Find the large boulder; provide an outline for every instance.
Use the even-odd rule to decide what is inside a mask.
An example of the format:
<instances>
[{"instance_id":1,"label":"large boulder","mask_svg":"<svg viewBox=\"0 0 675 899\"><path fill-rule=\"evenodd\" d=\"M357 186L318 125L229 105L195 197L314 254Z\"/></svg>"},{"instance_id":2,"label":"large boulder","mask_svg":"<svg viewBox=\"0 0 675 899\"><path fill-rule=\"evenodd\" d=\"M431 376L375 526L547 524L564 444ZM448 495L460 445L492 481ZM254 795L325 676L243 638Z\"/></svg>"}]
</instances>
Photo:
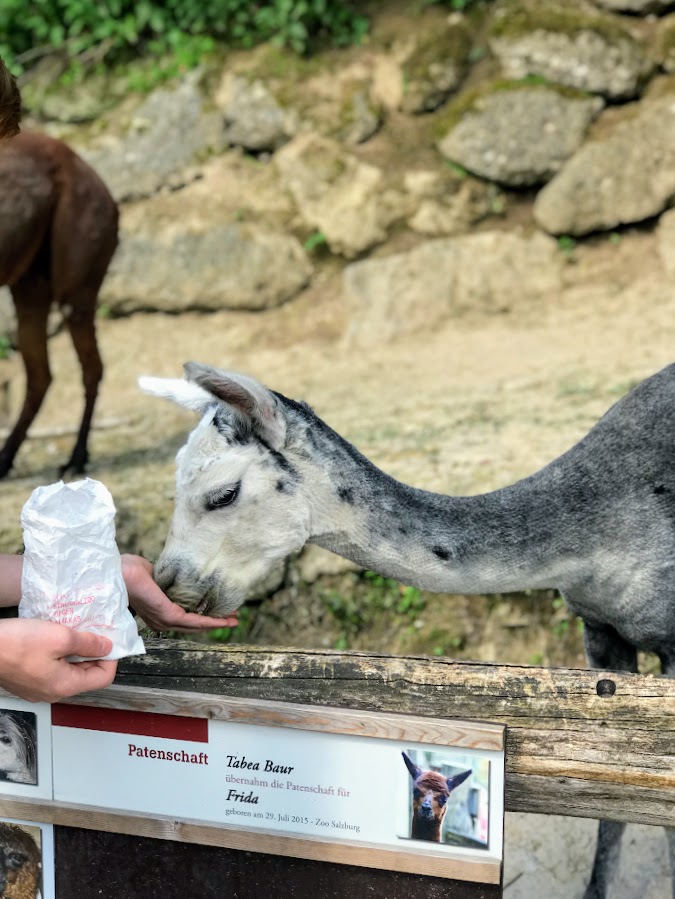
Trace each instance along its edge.
<instances>
[{"instance_id":1,"label":"large boulder","mask_svg":"<svg viewBox=\"0 0 675 899\"><path fill-rule=\"evenodd\" d=\"M542 228L553 234L583 235L598 230L605 230L654 217L669 205L675 192L675 93L671 93L627 108L609 133L588 142L564 165L559 173L539 192L534 205L535 218Z\"/></svg>"},{"instance_id":2,"label":"large boulder","mask_svg":"<svg viewBox=\"0 0 675 899\"><path fill-rule=\"evenodd\" d=\"M216 102L223 112L225 128L224 139L228 145L241 147L251 152L274 151L291 137L297 126L294 115L284 110L264 84L258 80L251 81L239 75L227 74L224 78L216 97Z\"/></svg>"},{"instance_id":3,"label":"large boulder","mask_svg":"<svg viewBox=\"0 0 675 899\"><path fill-rule=\"evenodd\" d=\"M274 160L280 174L281 181L292 197L306 225L321 232L331 250L350 259L386 239L388 227L404 214L403 202L400 194L386 187L382 171L378 168L360 161L337 142L314 134L302 134L275 153Z\"/></svg>"},{"instance_id":4,"label":"large boulder","mask_svg":"<svg viewBox=\"0 0 675 899\"><path fill-rule=\"evenodd\" d=\"M522 82L500 83L489 89L481 89L470 104L463 100L463 113L438 145L443 155L479 176L510 187L532 186L549 180L581 144L589 124L604 106L603 99L541 85L531 85Z\"/></svg>"},{"instance_id":5,"label":"large boulder","mask_svg":"<svg viewBox=\"0 0 675 899\"><path fill-rule=\"evenodd\" d=\"M610 15L545 0L507 0L496 12L490 26L489 37L490 47L499 60L506 78L519 79L528 76L539 76L566 86L620 100L635 97L651 67L648 57L633 36Z\"/></svg>"},{"instance_id":6,"label":"large boulder","mask_svg":"<svg viewBox=\"0 0 675 899\"><path fill-rule=\"evenodd\" d=\"M339 575L346 572L363 570L358 565L317 545L307 544L302 551L296 562L298 576L301 582L308 585L312 584L322 577Z\"/></svg>"},{"instance_id":7,"label":"large boulder","mask_svg":"<svg viewBox=\"0 0 675 899\"><path fill-rule=\"evenodd\" d=\"M383 106L374 98L371 83L367 80L351 82L345 86L338 114L338 125L331 130L337 139L351 145L357 145L365 142L378 132L383 122Z\"/></svg>"},{"instance_id":8,"label":"large boulder","mask_svg":"<svg viewBox=\"0 0 675 899\"><path fill-rule=\"evenodd\" d=\"M126 229L123 215L121 241L102 288L100 298L110 311L118 314L146 310L176 313L191 310L219 310L226 309L261 310L278 306L294 297L309 281L313 267L296 238L249 224L229 223L216 224L204 229L196 229L176 224L171 228L161 227L142 231Z\"/></svg>"},{"instance_id":9,"label":"large boulder","mask_svg":"<svg viewBox=\"0 0 675 899\"><path fill-rule=\"evenodd\" d=\"M93 148L78 148L78 152L97 170L118 202L135 200L150 196L166 185L176 186L176 178L184 169L210 153L222 150L225 145L222 114L206 105L199 87L198 76L194 74L173 88L162 88L152 92L134 114L126 134L121 137L108 136Z\"/></svg>"},{"instance_id":10,"label":"large boulder","mask_svg":"<svg viewBox=\"0 0 675 899\"><path fill-rule=\"evenodd\" d=\"M338 71L332 68L317 73L295 88L292 99L296 114L302 122L302 131L316 133L326 138L353 146L364 143L379 131L384 119L384 104L375 96L370 64L360 61L352 65L347 64Z\"/></svg>"},{"instance_id":11,"label":"large boulder","mask_svg":"<svg viewBox=\"0 0 675 899\"><path fill-rule=\"evenodd\" d=\"M657 60L662 69L669 74L675 73L675 14L666 16L659 21L657 29L657 38L655 44Z\"/></svg>"},{"instance_id":12,"label":"large boulder","mask_svg":"<svg viewBox=\"0 0 675 899\"><path fill-rule=\"evenodd\" d=\"M472 43L472 36L467 26L461 21L450 20L444 27L422 35L418 38L414 47L402 65L403 89L401 104L402 110L409 113L420 113L432 111L441 105L451 93L459 87L467 71Z\"/></svg>"},{"instance_id":13,"label":"large boulder","mask_svg":"<svg viewBox=\"0 0 675 899\"><path fill-rule=\"evenodd\" d=\"M561 284L562 260L555 241L539 232L528 235L515 232L488 231L464 236L427 241L409 252L355 262L346 267L343 278L343 292L351 313L347 340L359 347L390 340L408 332L433 329L446 320L470 312L499 313L524 300L544 300L559 290Z\"/></svg>"},{"instance_id":14,"label":"large boulder","mask_svg":"<svg viewBox=\"0 0 675 899\"><path fill-rule=\"evenodd\" d=\"M438 170L428 169L411 170L404 176L404 186L410 197L412 210L406 222L413 231L428 236L443 236L464 233L473 225L492 215L503 214L507 201L497 185L484 182L447 167Z\"/></svg>"}]
</instances>

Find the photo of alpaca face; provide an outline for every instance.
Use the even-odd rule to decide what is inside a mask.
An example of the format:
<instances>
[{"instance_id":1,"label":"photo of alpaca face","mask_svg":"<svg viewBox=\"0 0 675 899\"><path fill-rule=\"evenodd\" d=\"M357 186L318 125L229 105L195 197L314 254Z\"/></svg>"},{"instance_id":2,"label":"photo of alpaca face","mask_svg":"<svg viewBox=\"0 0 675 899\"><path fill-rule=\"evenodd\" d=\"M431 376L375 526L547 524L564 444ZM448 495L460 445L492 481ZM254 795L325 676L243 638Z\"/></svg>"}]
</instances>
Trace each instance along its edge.
<instances>
[{"instance_id":1,"label":"photo of alpaca face","mask_svg":"<svg viewBox=\"0 0 675 899\"><path fill-rule=\"evenodd\" d=\"M452 777L446 777L434 770L420 768L406 753L402 752L403 760L413 780L412 786L413 804L411 827L411 838L437 842L441 842L441 826L447 810L447 804L451 793L472 774L471 770L464 771Z\"/></svg>"},{"instance_id":2,"label":"photo of alpaca face","mask_svg":"<svg viewBox=\"0 0 675 899\"><path fill-rule=\"evenodd\" d=\"M465 848L488 849L488 809L489 761L478 757L451 757L441 751L410 750L401 754L410 777L407 782L409 810L409 838Z\"/></svg>"},{"instance_id":3,"label":"photo of alpaca face","mask_svg":"<svg viewBox=\"0 0 675 899\"><path fill-rule=\"evenodd\" d=\"M42 864L40 842L41 844L41 832L39 827L5 822L0 822L0 899L41 899L41 874Z\"/></svg>"},{"instance_id":4,"label":"photo of alpaca face","mask_svg":"<svg viewBox=\"0 0 675 899\"><path fill-rule=\"evenodd\" d=\"M37 719L34 713L3 709L0 713L0 780L33 785L38 784L37 769Z\"/></svg>"}]
</instances>

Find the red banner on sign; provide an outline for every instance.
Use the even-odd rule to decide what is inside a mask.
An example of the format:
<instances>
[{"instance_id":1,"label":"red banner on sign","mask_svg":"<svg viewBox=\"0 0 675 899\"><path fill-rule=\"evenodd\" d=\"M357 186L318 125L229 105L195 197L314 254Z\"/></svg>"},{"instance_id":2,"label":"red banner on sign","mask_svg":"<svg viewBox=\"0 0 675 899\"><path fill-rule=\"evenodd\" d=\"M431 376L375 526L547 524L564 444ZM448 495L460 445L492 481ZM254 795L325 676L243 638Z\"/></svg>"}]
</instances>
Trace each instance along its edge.
<instances>
[{"instance_id":1,"label":"red banner on sign","mask_svg":"<svg viewBox=\"0 0 675 899\"><path fill-rule=\"evenodd\" d=\"M127 734L203 743L208 743L208 720L170 715L62 704L55 704L51 706L52 725L98 731Z\"/></svg>"}]
</instances>

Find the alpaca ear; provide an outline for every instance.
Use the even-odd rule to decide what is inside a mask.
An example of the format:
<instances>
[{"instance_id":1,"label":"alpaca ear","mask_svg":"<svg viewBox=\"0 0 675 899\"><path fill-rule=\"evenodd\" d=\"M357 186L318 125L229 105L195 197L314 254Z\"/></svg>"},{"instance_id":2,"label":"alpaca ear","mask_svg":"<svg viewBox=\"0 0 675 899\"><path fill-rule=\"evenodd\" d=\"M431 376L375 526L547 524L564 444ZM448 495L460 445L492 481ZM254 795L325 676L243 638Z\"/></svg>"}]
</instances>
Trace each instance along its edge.
<instances>
[{"instance_id":1,"label":"alpaca ear","mask_svg":"<svg viewBox=\"0 0 675 899\"><path fill-rule=\"evenodd\" d=\"M422 774L422 770L411 760L407 754L403 751L402 753L403 759L413 780L417 780L418 777Z\"/></svg>"},{"instance_id":2,"label":"alpaca ear","mask_svg":"<svg viewBox=\"0 0 675 899\"><path fill-rule=\"evenodd\" d=\"M284 446L286 438L286 422L275 395L260 383L250 377L237 373L223 371L200 363L188 362L184 367L186 379L189 383L204 389L212 396L234 408L252 420L254 430L273 450L278 451Z\"/></svg>"},{"instance_id":3,"label":"alpaca ear","mask_svg":"<svg viewBox=\"0 0 675 899\"><path fill-rule=\"evenodd\" d=\"M452 777L446 779L449 791L451 792L464 782L472 773L472 769L470 769Z\"/></svg>"},{"instance_id":4,"label":"alpaca ear","mask_svg":"<svg viewBox=\"0 0 675 899\"><path fill-rule=\"evenodd\" d=\"M196 384L189 383L182 379L176 379L142 376L137 379L141 390L147 394L167 399L185 408L202 414L211 406L215 404L214 396Z\"/></svg>"}]
</instances>

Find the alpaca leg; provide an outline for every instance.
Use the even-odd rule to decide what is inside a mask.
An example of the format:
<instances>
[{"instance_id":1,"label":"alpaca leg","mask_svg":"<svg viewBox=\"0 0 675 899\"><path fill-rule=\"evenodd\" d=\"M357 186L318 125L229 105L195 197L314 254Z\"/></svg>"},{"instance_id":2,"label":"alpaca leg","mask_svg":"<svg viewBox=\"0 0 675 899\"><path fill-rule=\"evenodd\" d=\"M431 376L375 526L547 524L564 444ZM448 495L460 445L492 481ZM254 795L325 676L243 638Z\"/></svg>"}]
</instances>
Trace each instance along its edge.
<instances>
[{"instance_id":1,"label":"alpaca leg","mask_svg":"<svg viewBox=\"0 0 675 899\"><path fill-rule=\"evenodd\" d=\"M608 895L610 886L619 864L621 840L625 827L624 822L619 822L603 820L599 822L596 848L591 877L585 892L583 899L605 899Z\"/></svg>"},{"instance_id":2,"label":"alpaca leg","mask_svg":"<svg viewBox=\"0 0 675 899\"><path fill-rule=\"evenodd\" d=\"M673 899L675 899L675 827L665 827L665 833L668 847L670 872L671 878L671 888Z\"/></svg>"},{"instance_id":3,"label":"alpaca leg","mask_svg":"<svg viewBox=\"0 0 675 899\"><path fill-rule=\"evenodd\" d=\"M626 825L622 822L604 820L599 822L596 849L590 881L584 895L584 899L606 899L612 880L618 869L621 839ZM637 654L635 648L628 644L612 628L596 627L586 624L584 632L587 659L591 668L637 672Z\"/></svg>"},{"instance_id":4,"label":"alpaca leg","mask_svg":"<svg viewBox=\"0 0 675 899\"><path fill-rule=\"evenodd\" d=\"M88 460L88 438L100 382L103 374L103 366L97 343L94 318L96 298L95 294L84 302L80 299L78 305L69 309L66 321L82 371L85 399L83 415L76 442L69 460L61 470L62 475L68 471L83 473Z\"/></svg>"},{"instance_id":5,"label":"alpaca leg","mask_svg":"<svg viewBox=\"0 0 675 899\"><path fill-rule=\"evenodd\" d=\"M29 273L11 288L17 315L18 331L18 347L23 361L26 378L26 393L22 410L0 453L0 478L5 477L11 468L15 457L42 403L51 382L47 346L47 321L51 300L48 281L38 274Z\"/></svg>"},{"instance_id":6,"label":"alpaca leg","mask_svg":"<svg viewBox=\"0 0 675 899\"><path fill-rule=\"evenodd\" d=\"M81 366L85 398L83 415L77 439L70 458L60 472L83 473L88 459L88 438L103 368L97 344L95 328L95 315L98 292L117 244L117 210L111 198L97 180L92 183L86 173L81 171L77 189L64 191L55 210L52 231L52 278L56 302L61 309Z\"/></svg>"}]
</instances>

